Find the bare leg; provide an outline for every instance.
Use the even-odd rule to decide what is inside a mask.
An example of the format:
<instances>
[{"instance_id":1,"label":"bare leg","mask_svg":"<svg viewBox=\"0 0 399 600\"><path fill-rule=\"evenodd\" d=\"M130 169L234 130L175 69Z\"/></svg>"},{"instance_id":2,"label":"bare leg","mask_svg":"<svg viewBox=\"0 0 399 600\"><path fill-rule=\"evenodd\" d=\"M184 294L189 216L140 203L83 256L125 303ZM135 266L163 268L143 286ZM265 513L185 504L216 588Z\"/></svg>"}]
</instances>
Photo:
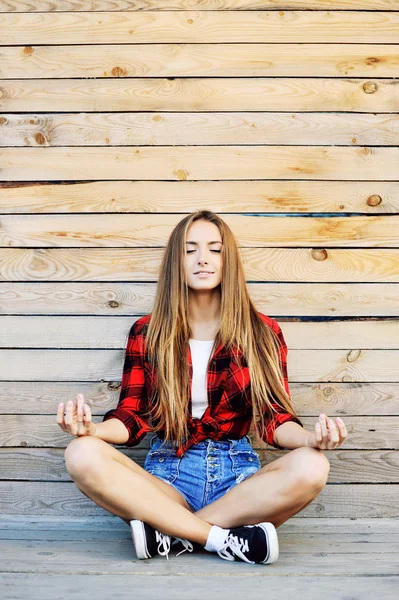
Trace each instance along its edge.
<instances>
[{"instance_id":1,"label":"bare leg","mask_svg":"<svg viewBox=\"0 0 399 600\"><path fill-rule=\"evenodd\" d=\"M323 488L327 480L330 466L328 461L322 451L316 449L303 447L292 451L262 468L256 473L236 486L222 497L198 511L194 514L209 523L225 528L229 528L254 524L265 521L273 524L276 528L311 503Z\"/></svg>"},{"instance_id":2,"label":"bare leg","mask_svg":"<svg viewBox=\"0 0 399 600\"><path fill-rule=\"evenodd\" d=\"M140 519L163 533L196 542L204 546L207 540L211 525L194 514L190 509L185 507L186 502L182 496L170 486L143 469L109 444L97 438L91 437L82 437L72 440L65 452L67 470L77 486L84 494L106 510L122 518L127 522L132 519ZM130 468L125 464L126 460L131 463Z\"/></svg>"}]
</instances>

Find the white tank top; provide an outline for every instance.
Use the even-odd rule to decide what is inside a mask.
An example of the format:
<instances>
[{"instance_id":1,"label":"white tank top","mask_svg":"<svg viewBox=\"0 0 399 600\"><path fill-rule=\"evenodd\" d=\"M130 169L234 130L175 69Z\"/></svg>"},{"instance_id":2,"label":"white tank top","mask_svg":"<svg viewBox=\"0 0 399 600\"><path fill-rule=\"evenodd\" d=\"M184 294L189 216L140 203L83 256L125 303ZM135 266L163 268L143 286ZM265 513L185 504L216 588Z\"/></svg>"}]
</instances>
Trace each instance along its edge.
<instances>
[{"instance_id":1,"label":"white tank top","mask_svg":"<svg viewBox=\"0 0 399 600\"><path fill-rule=\"evenodd\" d=\"M192 386L191 390L192 396L192 416L200 419L203 415L208 405L207 390L207 383L206 379L207 375L207 365L214 341L215 340L206 341L190 339L189 342L192 359L193 371Z\"/></svg>"}]
</instances>

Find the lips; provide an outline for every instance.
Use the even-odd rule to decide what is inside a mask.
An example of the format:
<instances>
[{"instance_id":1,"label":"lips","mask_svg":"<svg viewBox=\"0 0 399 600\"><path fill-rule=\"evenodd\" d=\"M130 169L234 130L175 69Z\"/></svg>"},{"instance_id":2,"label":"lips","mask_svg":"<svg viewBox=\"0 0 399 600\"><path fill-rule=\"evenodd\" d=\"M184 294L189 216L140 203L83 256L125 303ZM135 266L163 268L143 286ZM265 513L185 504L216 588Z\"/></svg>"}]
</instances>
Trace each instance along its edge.
<instances>
[{"instance_id":1,"label":"lips","mask_svg":"<svg viewBox=\"0 0 399 600\"><path fill-rule=\"evenodd\" d=\"M213 274L215 272L203 271L197 271L199 272L195 272L194 274L198 274L202 273L200 274L204 273L205 275L205 273L209 274Z\"/></svg>"}]
</instances>

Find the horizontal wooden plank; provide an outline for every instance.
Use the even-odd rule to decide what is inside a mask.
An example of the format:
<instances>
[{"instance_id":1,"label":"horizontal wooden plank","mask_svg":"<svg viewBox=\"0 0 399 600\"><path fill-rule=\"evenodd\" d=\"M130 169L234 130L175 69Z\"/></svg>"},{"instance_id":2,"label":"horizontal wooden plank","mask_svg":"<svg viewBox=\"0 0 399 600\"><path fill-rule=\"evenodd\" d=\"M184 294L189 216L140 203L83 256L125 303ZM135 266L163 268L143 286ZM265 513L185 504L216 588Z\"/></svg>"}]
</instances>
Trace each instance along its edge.
<instances>
[{"instance_id":1,"label":"horizontal wooden plank","mask_svg":"<svg viewBox=\"0 0 399 600\"><path fill-rule=\"evenodd\" d=\"M233 113L149 113L50 114L3 114L0 118L0 147L44 146L48 147L69 146L96 146L169 145L172 136L175 145L230 144L295 145L323 145L360 146L364 145L379 146L399 145L399 116L383 114L289 113L263 113L257 112Z\"/></svg>"},{"instance_id":2,"label":"horizontal wooden plank","mask_svg":"<svg viewBox=\"0 0 399 600\"><path fill-rule=\"evenodd\" d=\"M0 182L0 212L4 214L32 213L36 214L51 213L162 213L172 212L176 214L191 212L212 200L212 210L218 213L270 212L280 214L316 212L321 213L349 213L377 214L382 213L399 214L399 182L339 181L284 181L178 181L116 181L44 183L30 182Z\"/></svg>"},{"instance_id":3,"label":"horizontal wooden plank","mask_svg":"<svg viewBox=\"0 0 399 600\"><path fill-rule=\"evenodd\" d=\"M399 383L331 382L302 383L290 382L290 389L292 401L299 415L316 416L323 412L332 417L351 415L368 416L399 415L399 405L397 401L399 390ZM58 403L74 399L77 393L82 393L85 400L90 406L93 415L101 416L117 405L120 390L121 376L114 380L88 382L20 381L3 381L0 387L0 414L29 414L33 415L48 414L56 415Z\"/></svg>"},{"instance_id":4,"label":"horizontal wooden plank","mask_svg":"<svg viewBox=\"0 0 399 600\"><path fill-rule=\"evenodd\" d=\"M28 0L9 0L2 4L0 12L39 12L54 11L59 12L68 11L138 11L183 10L187 7L183 0L147 0L141 3L134 0L59 0L55 3L51 0L35 0L35 4ZM323 8L331 10L338 10L353 9L353 1L349 0L263 0L262 4L265 9L305 9L319 10ZM190 0L190 9L198 11L207 11L254 10L259 9L259 1L253 0L209 0L205 3L201 0ZM391 11L399 10L399 0L356 0L356 10L372 11L377 10Z\"/></svg>"},{"instance_id":5,"label":"horizontal wooden plank","mask_svg":"<svg viewBox=\"0 0 399 600\"><path fill-rule=\"evenodd\" d=\"M77 111L166 111L170 112L203 111L314 111L333 112L338 111L371 113L384 112L396 113L399 101L399 81L392 79L374 79L369 79L344 78L327 79L316 77L266 78L234 77L220 78L192 77L180 79L150 78L139 77L127 80L118 78L98 80L83 79L13 80L0 81L0 109L5 112L52 111L56 105L58 111L70 112Z\"/></svg>"},{"instance_id":6,"label":"horizontal wooden plank","mask_svg":"<svg viewBox=\"0 0 399 600\"><path fill-rule=\"evenodd\" d=\"M129 330L138 317L64 316L30 316L0 316L0 327L1 331L0 348L41 348L120 349L125 350ZM365 320L357 321L343 320L308 322L282 322L278 319L289 349L293 350L304 349L348 349L372 349L399 350L399 319Z\"/></svg>"},{"instance_id":7,"label":"horizontal wooden plank","mask_svg":"<svg viewBox=\"0 0 399 600\"><path fill-rule=\"evenodd\" d=\"M52 515L0 515L0 531L3 536L7 535L11 536L14 531L16 535L22 535L24 530L29 530L32 536L45 532L49 534L58 532L65 535L70 531L74 531L79 539L84 539L84 535L98 534L100 540L102 531L105 539L109 539L109 535L113 532L117 535L122 533L129 534L129 530L127 524L115 515L110 514L103 516L82 516L74 515L70 516ZM325 534L342 534L343 538L347 535L368 535L377 540L381 536L399 535L399 520L370 517L366 519L358 518L340 518L308 517L294 520L290 519L282 524L279 528L279 533L284 534L286 540L304 534L314 533L314 527L318 525Z\"/></svg>"},{"instance_id":8,"label":"horizontal wooden plank","mask_svg":"<svg viewBox=\"0 0 399 600\"><path fill-rule=\"evenodd\" d=\"M78 381L120 380L124 350L49 350L45 349L27 350L8 350L0 350L0 381ZM310 350L291 350L289 368L290 382L314 382L318 381L339 382L399 382L398 368L399 350Z\"/></svg>"},{"instance_id":9,"label":"horizontal wooden plank","mask_svg":"<svg viewBox=\"0 0 399 600\"><path fill-rule=\"evenodd\" d=\"M159 269L164 251L162 248L83 248L25 249L8 248L0 250L0 276L2 281L75 281L113 281L122 282L157 281ZM311 283L324 282L358 282L399 283L399 249L380 249L375 248L341 249L241 248L240 252L247 281L267 281Z\"/></svg>"},{"instance_id":10,"label":"horizontal wooden plank","mask_svg":"<svg viewBox=\"0 0 399 600\"><path fill-rule=\"evenodd\" d=\"M9 13L3 15L0 24L0 39L2 45L50 44L199 43L252 42L281 42L362 43L366 40L375 43L394 43L398 41L399 13L395 12L317 11L280 11L272 10L236 11L183 11L102 12L100 16L94 12L42 13Z\"/></svg>"},{"instance_id":11,"label":"horizontal wooden plank","mask_svg":"<svg viewBox=\"0 0 399 600\"><path fill-rule=\"evenodd\" d=\"M20 283L3 281L0 287L0 314L17 315L65 315L118 316L140 314L149 314L152 310L156 288L156 283L81 283L77 282L65 283ZM247 286L250 297L260 311L271 316L288 317L361 317L397 317L399 288L397 283L381 283L377 286L371 283L348 285L344 283L331 284L281 283L254 283L248 282Z\"/></svg>"},{"instance_id":12,"label":"horizontal wooden plank","mask_svg":"<svg viewBox=\"0 0 399 600\"><path fill-rule=\"evenodd\" d=\"M324 179L357 181L367 179L371 181L398 180L399 147L363 147L357 148L325 146L221 146L179 147L169 146L155 147L133 147L47 148L8 148L0 151L0 181L90 180L101 179L106 180L123 179L128 175L129 179L152 180L170 180L174 181L228 179L232 180L253 179Z\"/></svg>"},{"instance_id":13,"label":"horizontal wooden plank","mask_svg":"<svg viewBox=\"0 0 399 600\"><path fill-rule=\"evenodd\" d=\"M261 44L251 43L227 44L152 44L108 45L104 44L51 46L47 45L29 46L5 46L0 48L0 77L4 79L69 78L94 77L98 78L117 77L280 77L396 77L398 72L399 58L398 46L394 44L290 44L269 43Z\"/></svg>"},{"instance_id":14,"label":"horizontal wooden plank","mask_svg":"<svg viewBox=\"0 0 399 600\"><path fill-rule=\"evenodd\" d=\"M156 214L106 214L77 215L5 215L1 217L0 247L99 247L158 247L166 245L171 231L182 219L182 215ZM240 247L272 248L281 247L364 247L397 248L399 238L399 215L393 215L320 217L300 216L227 215L222 218L231 229L239 240Z\"/></svg>"},{"instance_id":15,"label":"horizontal wooden plank","mask_svg":"<svg viewBox=\"0 0 399 600\"><path fill-rule=\"evenodd\" d=\"M86 600L88 588L95 598L107 598L111 596L123 596L132 583L132 573L109 574L102 566L97 570L103 577L96 577L78 567L76 572L54 573L46 577L40 570L40 566L29 570L38 572L19 573L20 555L19 551L13 562L12 554L7 554L16 571L0 574L0 584L4 587L9 586L13 588L14 600L25 599L28 595L31 600L54 600L54 590L67 589L72 577L74 584L73 592L75 600ZM155 594L161 597L165 592L166 585L173 590L174 600L186 600L188 584L201 597L206 596L208 600L218 600L220 592L225 590L225 583L220 573L215 574L203 573L197 575L181 576L181 565L185 563L179 562L179 575L168 574L166 583L164 575L153 574L140 575L140 600L152 600ZM285 590L294 592L300 597L305 597L309 600L319 600L320 594L315 575L271 575L267 572L267 594L278 596L283 584ZM364 600L394 596L397 586L397 576L385 574L385 568L380 561L380 572L372 576L356 574L356 593ZM248 573L234 576L234 593L239 597L251 594L251 598L260 597L264 594L265 584L262 577L258 577L258 569L249 580ZM323 596L326 600L336 598L337 590L337 574L330 575L322 574ZM346 576L344 566L340 565L345 572L339 572L339 591L349 597L353 593L354 579L353 575ZM388 560L390 569L392 565L392 560ZM366 561L362 566L367 570ZM38 556L38 566L42 557ZM304 560L309 564L307 555ZM86 547L81 552L87 552ZM204 559L204 553L199 558ZM222 568L217 561L218 568Z\"/></svg>"},{"instance_id":16,"label":"horizontal wooden plank","mask_svg":"<svg viewBox=\"0 0 399 600\"><path fill-rule=\"evenodd\" d=\"M26 447L50 447L65 448L74 437L70 433L62 431L56 421L56 410L53 415L2 415L0 425L0 447L7 447L21 446ZM394 450L399 450L399 418L391 416L345 416L343 419L347 429L348 436L344 443L345 450L375 450L379 449ZM306 430L315 432L315 424L319 421L318 415L313 417L300 416ZM93 417L93 423L102 423L102 417Z\"/></svg>"},{"instance_id":17,"label":"horizontal wooden plank","mask_svg":"<svg viewBox=\"0 0 399 600\"><path fill-rule=\"evenodd\" d=\"M328 479L328 483L351 483L399 483L399 452L384 450L346 450L344 446L332 451L323 451L331 466ZM1 474L2 480L20 480L25 479L31 481L72 481L66 469L64 453L64 448L10 448L0 448ZM117 447L119 451L142 467L148 450L148 440L145 447L141 442L139 449L133 448ZM262 467L285 455L289 451L271 450L259 452L253 445L260 458Z\"/></svg>"},{"instance_id":18,"label":"horizontal wooden plank","mask_svg":"<svg viewBox=\"0 0 399 600\"><path fill-rule=\"evenodd\" d=\"M3 515L16 515L20 514L35 515L109 516L109 512L98 506L81 492L73 482L20 482L0 481L0 499ZM314 501L294 518L320 517L327 518L367 518L397 518L399 514L397 499L398 490L397 485L371 484L351 484L331 485L327 484ZM395 568L397 573L397 559L394 560ZM76 543L72 551L76 554ZM351 561L353 568L357 561ZM41 556L42 565L46 564ZM306 562L306 571L310 569ZM132 564L130 558L129 571ZM375 554L374 559L381 555ZM63 566L67 564L64 559ZM4 569L4 559L2 565Z\"/></svg>"}]
</instances>

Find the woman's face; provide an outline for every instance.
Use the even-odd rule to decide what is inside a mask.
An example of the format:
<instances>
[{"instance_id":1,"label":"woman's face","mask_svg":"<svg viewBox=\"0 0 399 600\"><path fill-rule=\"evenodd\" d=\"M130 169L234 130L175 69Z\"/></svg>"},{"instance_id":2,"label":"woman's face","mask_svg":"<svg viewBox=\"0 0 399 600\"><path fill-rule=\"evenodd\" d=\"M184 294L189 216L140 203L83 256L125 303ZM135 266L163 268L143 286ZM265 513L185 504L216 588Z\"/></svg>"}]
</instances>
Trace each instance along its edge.
<instances>
[{"instance_id":1,"label":"woman's face","mask_svg":"<svg viewBox=\"0 0 399 600\"><path fill-rule=\"evenodd\" d=\"M222 259L221 255L222 241L218 227L213 223L204 220L194 221L187 232L185 263L188 287L198 291L215 289L221 282L222 276ZM210 274L199 274L204 271Z\"/></svg>"}]
</instances>

